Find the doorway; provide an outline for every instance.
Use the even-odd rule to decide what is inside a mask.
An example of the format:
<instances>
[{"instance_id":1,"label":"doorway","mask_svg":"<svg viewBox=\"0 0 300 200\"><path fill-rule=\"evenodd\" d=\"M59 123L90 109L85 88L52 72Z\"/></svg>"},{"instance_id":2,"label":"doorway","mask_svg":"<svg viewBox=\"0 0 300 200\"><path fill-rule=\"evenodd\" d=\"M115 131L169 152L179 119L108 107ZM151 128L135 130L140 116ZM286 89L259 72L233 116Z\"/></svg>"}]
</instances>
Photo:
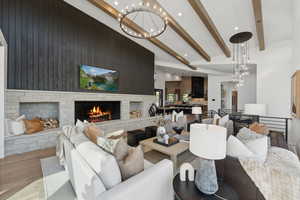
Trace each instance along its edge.
<instances>
[{"instance_id":1,"label":"doorway","mask_svg":"<svg viewBox=\"0 0 300 200\"><path fill-rule=\"evenodd\" d=\"M237 112L238 108L238 91L237 90L233 90L232 93L232 110L233 112Z\"/></svg>"}]
</instances>

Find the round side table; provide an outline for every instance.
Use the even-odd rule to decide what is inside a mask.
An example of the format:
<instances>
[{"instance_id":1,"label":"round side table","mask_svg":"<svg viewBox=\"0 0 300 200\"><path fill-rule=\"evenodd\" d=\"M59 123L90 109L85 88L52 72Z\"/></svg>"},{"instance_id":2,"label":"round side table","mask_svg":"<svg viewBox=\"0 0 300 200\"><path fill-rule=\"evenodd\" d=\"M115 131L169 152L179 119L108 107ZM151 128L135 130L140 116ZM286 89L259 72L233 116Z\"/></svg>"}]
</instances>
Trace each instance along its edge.
<instances>
[{"instance_id":1,"label":"round side table","mask_svg":"<svg viewBox=\"0 0 300 200\"><path fill-rule=\"evenodd\" d=\"M239 200L237 193L234 190L231 186L223 182L219 182L219 189L216 195L207 195L198 190L198 189L194 183L195 182L188 182L190 181L182 182L180 180L180 176L178 173L173 180L173 186L176 197L179 200Z\"/></svg>"}]
</instances>

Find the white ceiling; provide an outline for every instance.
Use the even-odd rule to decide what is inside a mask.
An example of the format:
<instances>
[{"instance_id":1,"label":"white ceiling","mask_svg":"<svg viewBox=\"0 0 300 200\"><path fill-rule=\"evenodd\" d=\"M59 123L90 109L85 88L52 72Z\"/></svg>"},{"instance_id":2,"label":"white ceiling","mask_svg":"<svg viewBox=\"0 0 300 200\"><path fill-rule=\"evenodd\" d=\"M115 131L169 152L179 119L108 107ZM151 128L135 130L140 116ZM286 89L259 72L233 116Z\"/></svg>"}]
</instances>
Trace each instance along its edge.
<instances>
[{"instance_id":1,"label":"white ceiling","mask_svg":"<svg viewBox=\"0 0 300 200\"><path fill-rule=\"evenodd\" d=\"M201 0L211 17L223 38L230 49L229 39L231 35L235 33L234 27L239 27L239 31L250 31L255 34L250 44L252 48L258 48L258 44L252 5L252 0ZM157 0L171 15L203 48L212 58L220 55L225 56L207 29L188 2L187 0ZM262 0L263 13L266 48L270 45L284 40L288 40L292 38L292 12L291 1L287 0ZM186 59L192 63L200 61L204 62L204 59L168 26L165 33L157 38L181 55L188 54ZM123 34L119 27L118 22L91 4L86 0L64 0L67 2L100 21L115 30ZM172 65L176 66L181 63L146 40L136 39L129 37L131 39L155 53L155 59L156 63L168 63L168 66ZM120 11L126 5L139 2L136 0L104 0L108 3ZM118 1L118 5L114 5L114 1ZM177 16L180 11L182 16Z\"/></svg>"}]
</instances>

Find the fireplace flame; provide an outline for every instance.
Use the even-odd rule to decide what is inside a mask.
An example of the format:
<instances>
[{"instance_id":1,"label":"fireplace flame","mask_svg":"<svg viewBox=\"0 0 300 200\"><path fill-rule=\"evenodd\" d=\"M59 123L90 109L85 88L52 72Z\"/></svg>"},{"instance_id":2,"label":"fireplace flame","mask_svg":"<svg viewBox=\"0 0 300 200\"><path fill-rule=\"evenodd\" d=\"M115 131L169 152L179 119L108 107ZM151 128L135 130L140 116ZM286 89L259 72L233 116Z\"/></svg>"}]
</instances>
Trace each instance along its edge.
<instances>
[{"instance_id":1,"label":"fireplace flame","mask_svg":"<svg viewBox=\"0 0 300 200\"><path fill-rule=\"evenodd\" d=\"M103 121L103 117L104 117L109 120L111 119L111 112L109 111L106 112L102 111L100 107L98 106L94 106L89 112L88 114L90 119L92 119L90 120L95 122L99 121Z\"/></svg>"}]
</instances>

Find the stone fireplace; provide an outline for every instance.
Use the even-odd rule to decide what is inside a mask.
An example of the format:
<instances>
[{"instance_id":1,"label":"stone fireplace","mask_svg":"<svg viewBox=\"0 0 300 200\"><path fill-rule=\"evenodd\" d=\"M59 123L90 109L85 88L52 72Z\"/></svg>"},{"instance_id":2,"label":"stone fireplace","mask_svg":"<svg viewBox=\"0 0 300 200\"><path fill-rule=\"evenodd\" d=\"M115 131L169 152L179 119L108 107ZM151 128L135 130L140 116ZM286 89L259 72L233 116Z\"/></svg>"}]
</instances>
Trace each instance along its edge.
<instances>
[{"instance_id":1,"label":"stone fireplace","mask_svg":"<svg viewBox=\"0 0 300 200\"><path fill-rule=\"evenodd\" d=\"M57 136L62 130L61 128L66 125L74 125L76 119L89 120L89 114L93 114L94 120L96 120L95 124L105 132L113 131L123 129L127 131L139 129L149 126L155 125L157 117L149 117L148 110L152 103L155 102L155 95L139 95L123 94L101 93L68 92L50 91L16 90L5 90L5 118L11 119L15 119L24 113L28 119L36 117L45 118L58 118L60 128L46 130L40 133L29 135L12 136L5 138L5 155L11 155L55 146L57 141ZM138 117L130 117L132 112L139 113Z\"/></svg>"},{"instance_id":2,"label":"stone fireplace","mask_svg":"<svg viewBox=\"0 0 300 200\"><path fill-rule=\"evenodd\" d=\"M74 118L75 116L74 122L78 119L82 121L86 120L94 123L106 121L113 120L121 119L120 112L120 101L75 101L75 113Z\"/></svg>"}]
</instances>

